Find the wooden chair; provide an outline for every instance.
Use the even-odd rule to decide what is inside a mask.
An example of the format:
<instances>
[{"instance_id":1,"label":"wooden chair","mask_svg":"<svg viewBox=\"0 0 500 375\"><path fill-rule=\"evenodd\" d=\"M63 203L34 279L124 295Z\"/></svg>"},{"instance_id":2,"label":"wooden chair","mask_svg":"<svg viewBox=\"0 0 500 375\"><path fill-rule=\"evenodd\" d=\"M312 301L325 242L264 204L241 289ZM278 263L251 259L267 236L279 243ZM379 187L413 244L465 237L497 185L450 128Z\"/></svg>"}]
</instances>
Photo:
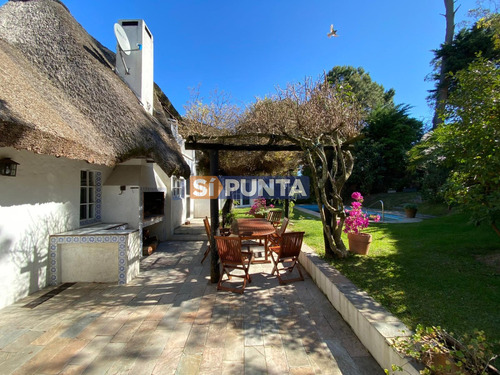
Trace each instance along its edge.
<instances>
[{"instance_id":1,"label":"wooden chair","mask_svg":"<svg viewBox=\"0 0 500 375\"><path fill-rule=\"evenodd\" d=\"M211 248L210 247L211 229L208 217L205 217L203 220L204 225L208 240L208 244L207 249L206 249L202 260L201 261L202 264L210 252Z\"/></svg>"},{"instance_id":2,"label":"wooden chair","mask_svg":"<svg viewBox=\"0 0 500 375\"><path fill-rule=\"evenodd\" d=\"M241 239L238 237L215 236L216 243L220 261L221 269L220 278L217 287L218 290L224 290L243 294L247 281L251 283L251 278L249 274L249 268L253 258L253 253L250 251L241 251ZM242 287L231 287L223 285L224 274L226 274L229 280L233 277L243 278L243 283ZM231 273L235 270L239 270L244 272L244 275Z\"/></svg>"},{"instance_id":3,"label":"wooden chair","mask_svg":"<svg viewBox=\"0 0 500 375\"><path fill-rule=\"evenodd\" d=\"M267 217L267 221L271 222L275 228L280 224L282 213L282 211L269 211Z\"/></svg>"},{"instance_id":4,"label":"wooden chair","mask_svg":"<svg viewBox=\"0 0 500 375\"><path fill-rule=\"evenodd\" d=\"M270 243L270 246L279 246L282 234L285 233L287 227L289 222L289 219L285 217L279 229L276 229L276 232L270 235L268 239Z\"/></svg>"},{"instance_id":5,"label":"wooden chair","mask_svg":"<svg viewBox=\"0 0 500 375\"><path fill-rule=\"evenodd\" d=\"M280 244L279 246L272 246L269 248L274 267L271 274L276 274L281 285L295 281L304 280L298 261L298 258L300 253L303 240L304 232L290 232L282 234ZM287 271L291 273L295 267L297 268L299 275L298 277L289 279L282 279L280 272L283 271ZM292 263L289 265L285 265L285 263ZM278 268L281 263L282 268Z\"/></svg>"}]
</instances>

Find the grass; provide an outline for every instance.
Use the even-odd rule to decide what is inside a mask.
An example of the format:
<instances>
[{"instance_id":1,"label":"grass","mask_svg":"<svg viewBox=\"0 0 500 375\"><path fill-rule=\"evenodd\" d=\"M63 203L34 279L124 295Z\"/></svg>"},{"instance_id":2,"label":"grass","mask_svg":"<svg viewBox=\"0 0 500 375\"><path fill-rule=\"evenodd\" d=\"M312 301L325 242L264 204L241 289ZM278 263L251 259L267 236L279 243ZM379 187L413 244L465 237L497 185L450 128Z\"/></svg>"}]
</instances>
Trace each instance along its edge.
<instances>
[{"instance_id":1,"label":"grass","mask_svg":"<svg viewBox=\"0 0 500 375\"><path fill-rule=\"evenodd\" d=\"M484 259L500 256L500 242L498 236L488 227L474 227L468 224L465 215L454 214L409 224L373 224L366 231L372 234L373 240L368 256L353 255L343 260L325 259L360 288L364 290L413 330L418 323L428 326L440 326L458 337L480 330L484 331L490 343L496 343L496 350L500 350L500 271L493 264L484 264ZM321 221L317 218L294 209L292 220L294 230L306 232L305 242L321 255L325 257Z\"/></svg>"},{"instance_id":2,"label":"grass","mask_svg":"<svg viewBox=\"0 0 500 375\"><path fill-rule=\"evenodd\" d=\"M294 209L291 218L291 229L295 231L306 231L305 242L360 288L364 290L413 330L418 323L428 326L440 326L458 337L473 334L476 329L484 331L489 342L494 343L496 351L500 351L500 272L498 266L484 260L500 258L500 240L489 226L475 227L469 224L466 216L462 214L452 214L409 224L372 224L366 231L373 235L369 256L353 255L343 260L325 258L321 221L316 217ZM412 192L389 202L393 207L408 202ZM248 217L248 208L235 208L236 218ZM344 234L346 246L348 240Z\"/></svg>"},{"instance_id":3,"label":"grass","mask_svg":"<svg viewBox=\"0 0 500 375\"><path fill-rule=\"evenodd\" d=\"M418 210L419 213L427 215L440 216L449 214L448 207L444 204L439 204L423 202L418 192L410 192L406 193L383 193L366 196L362 206L367 208L371 207L375 209L380 209L381 206L379 202L381 200L383 201L385 210L398 210L403 211L403 208L406 203L413 203L417 204Z\"/></svg>"}]
</instances>

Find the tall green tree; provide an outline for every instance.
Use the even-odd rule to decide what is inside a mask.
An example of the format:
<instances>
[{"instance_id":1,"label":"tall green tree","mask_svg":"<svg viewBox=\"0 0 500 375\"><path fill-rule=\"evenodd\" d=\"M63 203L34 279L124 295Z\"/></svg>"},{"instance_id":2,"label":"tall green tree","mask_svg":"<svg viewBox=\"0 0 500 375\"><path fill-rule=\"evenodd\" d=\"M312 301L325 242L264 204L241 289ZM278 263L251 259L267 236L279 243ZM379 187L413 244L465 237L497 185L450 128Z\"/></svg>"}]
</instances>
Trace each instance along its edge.
<instances>
[{"instance_id":1,"label":"tall green tree","mask_svg":"<svg viewBox=\"0 0 500 375\"><path fill-rule=\"evenodd\" d=\"M355 158L354 169L349 184L358 188L365 193L373 193L385 191L390 188L400 189L413 183L408 175L407 168L408 159L407 152L421 139L423 132L423 123L409 116L409 105L398 105L394 107L380 107L372 111L366 120L366 125L362 132L365 138L356 145L354 152Z\"/></svg>"},{"instance_id":2,"label":"tall green tree","mask_svg":"<svg viewBox=\"0 0 500 375\"><path fill-rule=\"evenodd\" d=\"M433 63L435 72L432 76L436 83L429 97L430 101L435 103L436 112L433 121L433 129L442 122L442 115L449 95L454 89L456 85L456 78L454 78L454 74L463 69L465 69L479 56L489 59L496 59L500 58L500 48L497 47L496 43L500 45L499 38L499 29L498 24L500 17L498 14L490 14L476 22L470 29L462 29L454 37L452 41L448 41L441 45L440 48L434 51L434 56Z\"/></svg>"},{"instance_id":3,"label":"tall green tree","mask_svg":"<svg viewBox=\"0 0 500 375\"><path fill-rule=\"evenodd\" d=\"M477 224L489 222L500 237L498 226L500 218L500 108L500 60L489 61L483 57L472 62L468 68L460 71L453 75L456 85L455 89L450 93L445 110L444 116L445 122L437 128L426 143L428 152L434 153L434 158L441 160L452 170L444 187L445 197L449 203L455 203L460 205L470 214L473 221Z\"/></svg>"},{"instance_id":4,"label":"tall green tree","mask_svg":"<svg viewBox=\"0 0 500 375\"><path fill-rule=\"evenodd\" d=\"M361 67L355 68L351 66L336 66L328 72L327 77L328 82L333 85L340 85L344 86L352 92L357 101L365 112L368 113L376 108L384 106L394 106L393 100L395 93L394 89L385 90L383 86L372 80L369 74Z\"/></svg>"},{"instance_id":5,"label":"tall green tree","mask_svg":"<svg viewBox=\"0 0 500 375\"><path fill-rule=\"evenodd\" d=\"M441 122L441 120L439 115L442 111L448 95L449 78L448 73L448 55L440 56L439 63L439 74L435 74L438 81L436 85L435 100L435 111L433 119L433 129ZM445 41L441 48L445 48L451 44L454 36L455 24L454 20L456 12L455 7L455 0L444 0L446 12L445 14L446 24Z\"/></svg>"}]
</instances>

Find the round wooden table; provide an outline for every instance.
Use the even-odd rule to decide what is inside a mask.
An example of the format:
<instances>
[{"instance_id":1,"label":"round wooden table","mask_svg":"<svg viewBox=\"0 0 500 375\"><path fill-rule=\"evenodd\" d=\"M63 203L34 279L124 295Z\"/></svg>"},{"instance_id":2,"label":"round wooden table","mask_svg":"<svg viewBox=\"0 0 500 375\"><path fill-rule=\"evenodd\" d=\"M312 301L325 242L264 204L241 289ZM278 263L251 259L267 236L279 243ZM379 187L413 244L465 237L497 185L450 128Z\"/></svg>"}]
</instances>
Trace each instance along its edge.
<instances>
[{"instance_id":1,"label":"round wooden table","mask_svg":"<svg viewBox=\"0 0 500 375\"><path fill-rule=\"evenodd\" d=\"M259 218L251 218L249 219L238 219L234 222L233 230L233 234L237 235L243 240L264 240L264 246L265 260L254 260L254 263L269 263L268 254L268 236L275 232L275 229L273 225L265 219Z\"/></svg>"}]
</instances>

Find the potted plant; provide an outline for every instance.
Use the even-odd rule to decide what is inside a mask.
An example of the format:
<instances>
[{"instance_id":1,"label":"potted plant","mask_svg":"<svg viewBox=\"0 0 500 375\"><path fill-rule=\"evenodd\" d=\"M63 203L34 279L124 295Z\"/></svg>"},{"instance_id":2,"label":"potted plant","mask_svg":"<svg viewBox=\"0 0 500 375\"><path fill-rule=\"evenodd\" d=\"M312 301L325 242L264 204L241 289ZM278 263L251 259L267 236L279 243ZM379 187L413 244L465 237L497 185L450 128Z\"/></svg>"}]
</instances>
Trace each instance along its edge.
<instances>
[{"instance_id":1,"label":"potted plant","mask_svg":"<svg viewBox=\"0 0 500 375\"><path fill-rule=\"evenodd\" d=\"M369 218L361 209L363 200L363 196L358 192L354 192L351 197L354 201L351 205L351 210L347 211L348 215L345 221L345 225L344 232L348 234L349 251L363 255L369 254L368 253L372 238L371 234L365 233L361 231L369 226ZM378 222L380 219L380 215L375 215L372 221Z\"/></svg>"},{"instance_id":2,"label":"potted plant","mask_svg":"<svg viewBox=\"0 0 500 375\"><path fill-rule=\"evenodd\" d=\"M414 333L410 336L396 337L392 344L395 349L402 354L415 359L426 367L419 374L449 375L492 374L499 374L498 370L492 365L497 357L493 352L491 344L487 342L484 332L480 331L475 331L473 336L466 335L459 340L454 337L439 326L424 327L423 325L418 324ZM404 371L402 367L393 364L392 371Z\"/></svg>"},{"instance_id":3,"label":"potted plant","mask_svg":"<svg viewBox=\"0 0 500 375\"><path fill-rule=\"evenodd\" d=\"M257 218L262 218L266 217L267 214L270 209L274 208L274 205L270 204L271 205L267 205L266 200L265 198L260 197L256 199L255 199L253 204L247 214L252 215Z\"/></svg>"},{"instance_id":4,"label":"potted plant","mask_svg":"<svg viewBox=\"0 0 500 375\"><path fill-rule=\"evenodd\" d=\"M417 205L413 203L409 203L404 206L405 214L407 218L415 218L417 211Z\"/></svg>"}]
</instances>

